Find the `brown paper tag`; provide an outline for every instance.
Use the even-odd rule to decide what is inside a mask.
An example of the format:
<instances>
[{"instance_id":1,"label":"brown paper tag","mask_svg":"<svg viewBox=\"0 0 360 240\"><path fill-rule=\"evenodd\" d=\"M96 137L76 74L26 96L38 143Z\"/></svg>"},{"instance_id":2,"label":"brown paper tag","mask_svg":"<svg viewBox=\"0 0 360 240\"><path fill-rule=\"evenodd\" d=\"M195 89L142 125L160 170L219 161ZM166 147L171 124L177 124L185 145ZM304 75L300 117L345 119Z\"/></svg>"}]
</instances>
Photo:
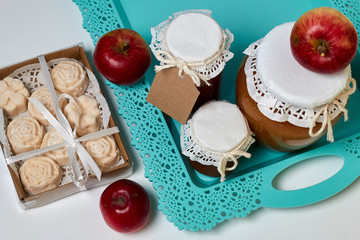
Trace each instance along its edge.
<instances>
[{"instance_id":1,"label":"brown paper tag","mask_svg":"<svg viewBox=\"0 0 360 240\"><path fill-rule=\"evenodd\" d=\"M178 75L178 68L176 67L165 69L160 71L156 74L150 89L146 100L162 111L182 124L185 124L190 115L191 112L200 93L192 80L190 76L184 73L182 79Z\"/></svg>"}]
</instances>

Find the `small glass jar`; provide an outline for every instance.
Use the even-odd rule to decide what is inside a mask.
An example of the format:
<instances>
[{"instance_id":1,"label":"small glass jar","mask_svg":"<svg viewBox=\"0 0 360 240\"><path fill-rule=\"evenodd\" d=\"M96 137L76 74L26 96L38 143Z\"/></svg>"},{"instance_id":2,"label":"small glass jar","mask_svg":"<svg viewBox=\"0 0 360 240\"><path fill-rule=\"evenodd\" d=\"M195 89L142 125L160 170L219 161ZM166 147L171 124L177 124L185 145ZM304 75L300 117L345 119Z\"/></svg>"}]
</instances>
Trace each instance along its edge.
<instances>
[{"instance_id":1,"label":"small glass jar","mask_svg":"<svg viewBox=\"0 0 360 240\"><path fill-rule=\"evenodd\" d=\"M246 151L254 141L246 119L236 105L225 101L209 101L198 109L181 129L181 148L184 155L188 157L191 165L195 170L205 175L213 177L221 177L221 181L225 181L225 175L236 168L238 164L238 158L243 157L250 158L251 154Z\"/></svg>"},{"instance_id":2,"label":"small glass jar","mask_svg":"<svg viewBox=\"0 0 360 240\"><path fill-rule=\"evenodd\" d=\"M309 71L297 63L291 53L289 36L294 22L277 26L262 39L250 45L245 51L246 56L241 64L237 77L236 90L237 104L246 117L258 143L265 147L280 151L291 151L303 148L313 143L327 133L329 142L333 140L332 128L344 113L347 120L347 113L346 106L349 96L355 91L356 83L351 77L350 66L335 74L320 74Z\"/></svg>"},{"instance_id":3,"label":"small glass jar","mask_svg":"<svg viewBox=\"0 0 360 240\"><path fill-rule=\"evenodd\" d=\"M225 66L225 63L233 57L233 53L229 51L230 45L233 40L233 34L228 30L223 30L220 26L211 16L211 11L207 10L186 10L188 11L178 12L168 19L151 29L152 37L152 41L150 47L154 55L160 62L160 66L156 67L156 71L160 71L165 68L174 67L181 69L179 73L180 79L182 74L189 74L197 87L200 93L193 109L193 112L209 100L219 99L219 89L221 82L222 72Z\"/></svg>"},{"instance_id":4,"label":"small glass jar","mask_svg":"<svg viewBox=\"0 0 360 240\"><path fill-rule=\"evenodd\" d=\"M208 82L211 85L207 85L203 82L201 82L200 86L196 88L198 89L200 93L198 98L194 106L192 111L194 112L204 104L209 101L212 100L219 100L220 88L222 77L222 71L220 74L215 77L210 79Z\"/></svg>"}]
</instances>

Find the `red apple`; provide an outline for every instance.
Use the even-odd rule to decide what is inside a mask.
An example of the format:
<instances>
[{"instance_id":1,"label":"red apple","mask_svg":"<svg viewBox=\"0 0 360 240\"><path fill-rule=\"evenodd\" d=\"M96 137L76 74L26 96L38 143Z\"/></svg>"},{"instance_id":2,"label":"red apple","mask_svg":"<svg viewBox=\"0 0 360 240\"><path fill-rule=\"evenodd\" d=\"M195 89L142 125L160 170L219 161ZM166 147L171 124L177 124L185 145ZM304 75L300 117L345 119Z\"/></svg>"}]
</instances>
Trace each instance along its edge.
<instances>
[{"instance_id":1,"label":"red apple","mask_svg":"<svg viewBox=\"0 0 360 240\"><path fill-rule=\"evenodd\" d=\"M142 36L134 30L121 28L111 31L103 35L97 42L94 53L94 61L96 69L107 79L112 82L119 85L130 85L135 83L140 80L150 66L151 58L150 50L146 42Z\"/></svg>"},{"instance_id":2,"label":"red apple","mask_svg":"<svg viewBox=\"0 0 360 240\"><path fill-rule=\"evenodd\" d=\"M344 15L336 9L328 7L320 7L311 10L303 14L295 23L291 32L290 41L292 53L295 59L304 67L312 71L320 73L334 73L342 70L348 66L356 54L358 43L358 36L355 28L352 22Z\"/></svg>"},{"instance_id":3,"label":"red apple","mask_svg":"<svg viewBox=\"0 0 360 240\"><path fill-rule=\"evenodd\" d=\"M148 194L142 186L132 180L122 179L110 184L103 192L100 199L100 203L99 203L101 212L105 221L109 227L118 232L125 233L129 233L137 231L143 228L146 224L150 215L150 202Z\"/></svg>"}]
</instances>

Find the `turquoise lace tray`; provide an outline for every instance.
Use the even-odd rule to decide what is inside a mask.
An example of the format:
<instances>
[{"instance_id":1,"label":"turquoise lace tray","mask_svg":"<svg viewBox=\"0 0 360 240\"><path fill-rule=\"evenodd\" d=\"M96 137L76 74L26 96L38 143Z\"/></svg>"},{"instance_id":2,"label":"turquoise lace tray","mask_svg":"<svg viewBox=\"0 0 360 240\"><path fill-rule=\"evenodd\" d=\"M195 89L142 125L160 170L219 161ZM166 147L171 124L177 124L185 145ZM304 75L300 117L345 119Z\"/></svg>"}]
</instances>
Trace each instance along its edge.
<instances>
[{"instance_id":1,"label":"turquoise lace tray","mask_svg":"<svg viewBox=\"0 0 360 240\"><path fill-rule=\"evenodd\" d=\"M180 229L196 231L212 229L215 225L233 217L246 217L250 212L262 207L277 207L282 208L308 205L328 198L341 191L354 181L360 174L360 112L356 103L360 101L360 91L351 96L348 106L350 119L347 123L338 123L334 128L336 142L329 144L324 139L302 151L291 153L282 153L272 152L255 145L250 148L252 159L242 161L237 171L230 174L224 183L219 183L219 179L206 177L195 172L182 157L178 145L178 123L164 117L160 111L145 100L155 73L150 68L142 81L134 86L123 87L107 82L117 98L119 105L119 113L126 121L132 134L131 143L139 152L145 166L145 177L151 181L159 199L159 209L166 215L167 219ZM356 0L311 0L294 2L285 0L273 1L262 0L252 1L233 1L228 9L223 1L173 1L169 5L169 1L91 0L74 0L83 15L83 26L90 34L95 44L104 33L117 28L132 28L137 31L150 43L150 28L156 25L175 12L188 9L212 9L214 18L225 28L229 28L234 34L235 40L231 50L236 55L224 69L221 97L235 103L234 93L236 74L242 58L242 52L249 44L262 37L273 27L287 21L294 21L305 11L318 6L332 6L340 10L351 19L359 33L360 25L360 2ZM277 190L273 185L274 178L286 168L309 158L330 155L340 156L344 162L343 166L335 175L320 183L300 190L284 191ZM353 64L353 77L360 79L360 61L358 55Z\"/></svg>"}]
</instances>

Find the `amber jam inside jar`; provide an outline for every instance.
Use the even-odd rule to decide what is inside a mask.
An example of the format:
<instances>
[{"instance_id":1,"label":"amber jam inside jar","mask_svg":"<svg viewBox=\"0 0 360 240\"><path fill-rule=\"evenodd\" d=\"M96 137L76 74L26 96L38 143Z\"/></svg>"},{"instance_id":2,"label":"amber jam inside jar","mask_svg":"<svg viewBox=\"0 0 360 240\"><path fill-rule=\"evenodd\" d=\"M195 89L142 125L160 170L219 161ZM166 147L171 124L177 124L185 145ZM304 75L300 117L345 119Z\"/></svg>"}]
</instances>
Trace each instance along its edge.
<instances>
[{"instance_id":1,"label":"amber jam inside jar","mask_svg":"<svg viewBox=\"0 0 360 240\"><path fill-rule=\"evenodd\" d=\"M213 166L204 165L196 161L193 161L189 159L188 161L190 162L191 167L195 169L198 172L204 175L211 177L219 177L221 176L217 169L217 167ZM226 164L226 168L231 168L233 165L232 161L231 163ZM228 174L231 172L229 171L225 171L226 174Z\"/></svg>"},{"instance_id":2,"label":"amber jam inside jar","mask_svg":"<svg viewBox=\"0 0 360 240\"><path fill-rule=\"evenodd\" d=\"M222 76L222 71L220 74L213 78L208 81L210 85L208 86L205 82L201 81L201 83L199 87L197 87L200 93L198 98L192 110L192 112L194 112L205 103L211 100L218 100L219 98L220 88Z\"/></svg>"},{"instance_id":3,"label":"amber jam inside jar","mask_svg":"<svg viewBox=\"0 0 360 240\"><path fill-rule=\"evenodd\" d=\"M237 77L236 86L236 102L242 112L247 119L250 127L254 134L257 143L267 148L279 151L292 151L303 148L313 143L326 134L326 131L315 137L310 137L309 132L309 128L307 128L296 126L288 122L279 122L271 120L260 112L256 102L251 97L248 92L246 80L246 75L244 69L247 58L245 56L240 66ZM317 132L321 127L321 123L317 122L312 132ZM340 114L332 120L333 127L343 114Z\"/></svg>"}]
</instances>

